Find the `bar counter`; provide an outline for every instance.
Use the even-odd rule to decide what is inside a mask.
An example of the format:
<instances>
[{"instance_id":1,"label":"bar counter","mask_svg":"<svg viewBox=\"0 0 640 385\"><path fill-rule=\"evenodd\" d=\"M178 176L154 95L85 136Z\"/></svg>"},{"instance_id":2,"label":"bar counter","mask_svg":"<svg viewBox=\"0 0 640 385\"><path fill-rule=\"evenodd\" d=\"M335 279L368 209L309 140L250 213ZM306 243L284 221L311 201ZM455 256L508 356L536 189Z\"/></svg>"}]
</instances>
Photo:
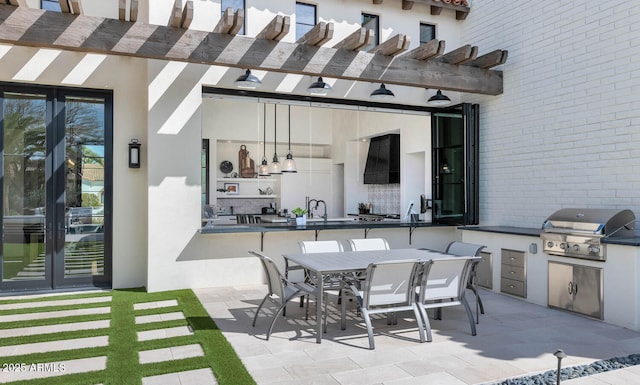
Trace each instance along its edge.
<instances>
[{"instance_id":1,"label":"bar counter","mask_svg":"<svg viewBox=\"0 0 640 385\"><path fill-rule=\"evenodd\" d=\"M428 222L421 221L415 222L389 221L334 221L328 220L326 224L322 221L307 222L307 225L298 226L295 222L273 223L240 224L232 225L219 225L207 226L201 227L200 234L214 234L235 233L258 232L297 231L312 231L349 229L361 229L365 230L369 229L390 228L406 228L410 230L423 227L445 227L450 225L435 224Z\"/></svg>"}]
</instances>

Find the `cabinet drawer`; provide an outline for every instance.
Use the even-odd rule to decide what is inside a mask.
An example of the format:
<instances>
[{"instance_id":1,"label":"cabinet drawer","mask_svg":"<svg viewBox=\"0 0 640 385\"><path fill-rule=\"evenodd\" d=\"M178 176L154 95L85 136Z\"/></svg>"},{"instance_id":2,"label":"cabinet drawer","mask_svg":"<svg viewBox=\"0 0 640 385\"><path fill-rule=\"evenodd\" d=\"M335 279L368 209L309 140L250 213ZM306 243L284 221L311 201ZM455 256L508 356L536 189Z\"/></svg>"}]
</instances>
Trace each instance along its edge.
<instances>
[{"instance_id":1,"label":"cabinet drawer","mask_svg":"<svg viewBox=\"0 0 640 385\"><path fill-rule=\"evenodd\" d=\"M523 267L524 269L525 263L525 253L521 251L516 251L512 250L502 249L502 264L507 264L507 265Z\"/></svg>"},{"instance_id":2,"label":"cabinet drawer","mask_svg":"<svg viewBox=\"0 0 640 385\"><path fill-rule=\"evenodd\" d=\"M523 267L514 266L505 264L501 264L501 277L513 280L521 281L525 281L525 273Z\"/></svg>"},{"instance_id":3,"label":"cabinet drawer","mask_svg":"<svg viewBox=\"0 0 640 385\"><path fill-rule=\"evenodd\" d=\"M502 292L522 297L526 297L525 292L525 287L524 282L510 279L506 278L501 278L501 292Z\"/></svg>"}]
</instances>

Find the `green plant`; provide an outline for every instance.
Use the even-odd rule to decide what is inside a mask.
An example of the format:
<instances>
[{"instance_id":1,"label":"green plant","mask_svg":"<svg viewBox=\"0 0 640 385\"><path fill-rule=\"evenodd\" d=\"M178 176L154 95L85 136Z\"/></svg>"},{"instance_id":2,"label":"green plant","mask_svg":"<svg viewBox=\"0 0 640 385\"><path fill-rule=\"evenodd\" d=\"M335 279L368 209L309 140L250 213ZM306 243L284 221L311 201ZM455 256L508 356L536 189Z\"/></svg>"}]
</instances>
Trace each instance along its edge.
<instances>
[{"instance_id":1,"label":"green plant","mask_svg":"<svg viewBox=\"0 0 640 385\"><path fill-rule=\"evenodd\" d=\"M308 211L309 210L305 209L302 208L297 207L292 210L292 213L298 217L305 215Z\"/></svg>"}]
</instances>

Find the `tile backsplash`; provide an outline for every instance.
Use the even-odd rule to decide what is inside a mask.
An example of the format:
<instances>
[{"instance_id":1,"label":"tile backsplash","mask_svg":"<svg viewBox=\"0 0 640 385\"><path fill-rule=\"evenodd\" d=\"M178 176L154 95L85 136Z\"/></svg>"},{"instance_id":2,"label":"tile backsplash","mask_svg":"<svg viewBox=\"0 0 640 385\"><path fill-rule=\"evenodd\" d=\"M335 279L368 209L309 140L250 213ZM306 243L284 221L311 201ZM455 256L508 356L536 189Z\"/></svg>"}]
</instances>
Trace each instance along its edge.
<instances>
[{"instance_id":1,"label":"tile backsplash","mask_svg":"<svg viewBox=\"0 0 640 385\"><path fill-rule=\"evenodd\" d=\"M269 207L272 203L275 207L276 202L274 198L258 199L227 198L225 199L218 199L218 212L226 214L260 214L262 207Z\"/></svg>"},{"instance_id":2,"label":"tile backsplash","mask_svg":"<svg viewBox=\"0 0 640 385\"><path fill-rule=\"evenodd\" d=\"M369 201L372 205L371 213L384 214L400 214L400 184L370 184L368 187L368 197Z\"/></svg>"}]
</instances>

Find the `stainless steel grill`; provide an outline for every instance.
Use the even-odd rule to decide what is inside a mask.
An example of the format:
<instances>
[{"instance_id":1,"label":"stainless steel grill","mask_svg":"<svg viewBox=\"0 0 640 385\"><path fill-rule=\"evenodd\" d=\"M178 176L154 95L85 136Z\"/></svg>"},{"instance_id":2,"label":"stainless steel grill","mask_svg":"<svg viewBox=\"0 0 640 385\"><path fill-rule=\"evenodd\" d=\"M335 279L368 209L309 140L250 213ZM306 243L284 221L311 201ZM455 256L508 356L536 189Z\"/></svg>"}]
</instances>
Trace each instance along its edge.
<instances>
[{"instance_id":1,"label":"stainless steel grill","mask_svg":"<svg viewBox=\"0 0 640 385\"><path fill-rule=\"evenodd\" d=\"M604 261L606 260L606 249L602 242L605 238L633 236L636 217L632 210L574 208L567 208L556 211L543 222L541 237L543 244L543 251L549 254L561 256L581 258Z\"/></svg>"}]
</instances>

